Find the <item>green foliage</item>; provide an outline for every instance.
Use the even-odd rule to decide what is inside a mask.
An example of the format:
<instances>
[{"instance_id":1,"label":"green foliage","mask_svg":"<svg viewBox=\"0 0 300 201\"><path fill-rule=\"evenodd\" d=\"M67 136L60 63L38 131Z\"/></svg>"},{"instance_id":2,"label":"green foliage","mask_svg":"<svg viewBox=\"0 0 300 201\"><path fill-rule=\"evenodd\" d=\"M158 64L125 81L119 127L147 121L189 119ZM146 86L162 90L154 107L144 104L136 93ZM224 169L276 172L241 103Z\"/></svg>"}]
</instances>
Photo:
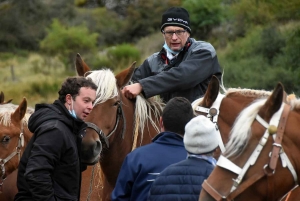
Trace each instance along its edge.
<instances>
[{"instance_id":1,"label":"green foliage","mask_svg":"<svg viewBox=\"0 0 300 201\"><path fill-rule=\"evenodd\" d=\"M256 49L257 50L258 48L260 43L261 27L257 26L259 27L253 27L251 31L250 30L247 36L248 37L241 38L229 44L228 45L226 49L226 59L232 60L233 61L237 61L241 59L246 59L253 56L257 55Z\"/></svg>"},{"instance_id":2,"label":"green foliage","mask_svg":"<svg viewBox=\"0 0 300 201\"><path fill-rule=\"evenodd\" d=\"M107 52L107 56L108 58L111 62L113 64L112 69L115 69L121 67L127 66L132 63L132 62L137 61L140 59L140 54L139 50L135 47L129 44L124 43L124 44L119 45L114 47L109 48Z\"/></svg>"},{"instance_id":3,"label":"green foliage","mask_svg":"<svg viewBox=\"0 0 300 201\"><path fill-rule=\"evenodd\" d=\"M261 40L259 44L258 50L262 55L265 59L266 58L269 64L272 64L273 59L279 54L281 53L283 46L284 48L285 43L284 39L278 29L274 26L270 26L263 29L261 36Z\"/></svg>"},{"instance_id":4,"label":"green foliage","mask_svg":"<svg viewBox=\"0 0 300 201\"><path fill-rule=\"evenodd\" d=\"M288 33L286 43L285 49L284 47L283 52L284 57L283 64L283 65L288 67L295 71L297 70L299 78L300 78L300 70L299 72L300 66L300 27L298 24L298 27L296 27Z\"/></svg>"},{"instance_id":5,"label":"green foliage","mask_svg":"<svg viewBox=\"0 0 300 201\"><path fill-rule=\"evenodd\" d=\"M53 83L45 81L41 81L43 82L35 82L30 84L30 90L25 91L30 95L32 96L36 95L40 95L46 97L48 96L46 95L53 93L57 93L60 87L61 83L59 82L53 82Z\"/></svg>"},{"instance_id":6,"label":"green foliage","mask_svg":"<svg viewBox=\"0 0 300 201\"><path fill-rule=\"evenodd\" d=\"M208 37L208 35L214 26L216 26L220 24L223 18L224 13L223 12L223 8L221 4L222 0L184 0L182 5L189 11L192 33L193 37L198 38L196 39L206 40Z\"/></svg>"},{"instance_id":7,"label":"green foliage","mask_svg":"<svg viewBox=\"0 0 300 201\"><path fill-rule=\"evenodd\" d=\"M142 37L146 36L155 32L159 32L161 25L161 17L164 11L171 7L176 6L180 6L180 0L167 0L163 1L159 0L154 0L150 1L146 0L140 0L135 3L130 4L126 11L126 18L125 18L123 30L121 30L121 34L123 38L123 42L134 42Z\"/></svg>"},{"instance_id":8,"label":"green foliage","mask_svg":"<svg viewBox=\"0 0 300 201\"><path fill-rule=\"evenodd\" d=\"M49 29L47 29L47 35L40 43L41 50L48 54L58 55L60 59L64 62L66 66L71 66L74 60L74 57L78 52L93 51L96 49L96 42L98 34L96 33L89 33L89 30L84 25L78 26L68 27L64 26L55 18Z\"/></svg>"}]
</instances>

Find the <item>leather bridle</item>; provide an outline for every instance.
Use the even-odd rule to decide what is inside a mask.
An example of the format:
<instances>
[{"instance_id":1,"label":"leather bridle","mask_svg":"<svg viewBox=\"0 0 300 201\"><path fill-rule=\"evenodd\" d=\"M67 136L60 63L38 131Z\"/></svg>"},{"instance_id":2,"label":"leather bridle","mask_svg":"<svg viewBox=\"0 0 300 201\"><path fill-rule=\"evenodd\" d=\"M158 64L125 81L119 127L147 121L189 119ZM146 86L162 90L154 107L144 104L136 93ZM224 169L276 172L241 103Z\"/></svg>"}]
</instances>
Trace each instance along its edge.
<instances>
[{"instance_id":1,"label":"leather bridle","mask_svg":"<svg viewBox=\"0 0 300 201\"><path fill-rule=\"evenodd\" d=\"M206 113L207 114L206 117L210 119L215 125L215 127L219 134L218 137L219 143L219 147L222 153L226 152L225 151L225 146L222 139L221 134L219 130L218 123L218 118L220 111L220 106L222 101L225 96L225 95L219 93L217 98L214 102L210 108L202 107L203 106L198 106L194 109L198 112Z\"/></svg>"},{"instance_id":2,"label":"leather bridle","mask_svg":"<svg viewBox=\"0 0 300 201\"><path fill-rule=\"evenodd\" d=\"M219 167L226 169L238 175L237 179L233 179L234 182L229 194L226 196L222 195L212 186L205 180L202 185L203 189L215 199L215 200L220 201L224 200L229 201L235 198L245 190L266 175L268 178L268 200L273 200L273 189L271 185L273 185L272 180L278 160L279 156L281 157L283 167L288 167L294 179L295 185L298 185L298 178L295 170L289 159L285 153L282 147L282 140L285 128L286 123L290 110L290 105L283 103L282 106L278 112L274 114L269 124L262 119L258 114L255 119L267 129L250 157L242 169L225 157L221 155L217 163ZM269 163L264 166L262 170L258 172L253 175L248 179L242 182L244 176L251 165L254 165L262 150L268 139L270 134L271 134L274 140L273 147L271 152L270 159ZM273 125L278 125L275 130ZM272 127L274 129L269 129Z\"/></svg>"},{"instance_id":3,"label":"leather bridle","mask_svg":"<svg viewBox=\"0 0 300 201\"><path fill-rule=\"evenodd\" d=\"M21 123L21 131L19 135L18 143L14 151L8 156L4 159L1 159L0 157L0 167L2 175L0 179L0 193L2 193L2 188L4 181L5 180L7 176L5 168L5 164L11 160L14 156L18 155L19 160L20 162L21 154L21 150L24 146L24 136L23 132L24 130L22 122Z\"/></svg>"},{"instance_id":4,"label":"leather bridle","mask_svg":"<svg viewBox=\"0 0 300 201\"><path fill-rule=\"evenodd\" d=\"M109 148L109 138L114 134L117 129L121 118L123 119L123 125L122 132L121 136L123 140L124 138L124 134L126 130L126 121L122 107L122 102L120 102L117 109L117 119L115 124L112 130L106 135L104 133L97 125L91 122L84 122L87 124L87 128L90 128L94 130L99 136L100 142L104 142L107 148ZM102 149L102 145L101 148L100 153Z\"/></svg>"}]
</instances>

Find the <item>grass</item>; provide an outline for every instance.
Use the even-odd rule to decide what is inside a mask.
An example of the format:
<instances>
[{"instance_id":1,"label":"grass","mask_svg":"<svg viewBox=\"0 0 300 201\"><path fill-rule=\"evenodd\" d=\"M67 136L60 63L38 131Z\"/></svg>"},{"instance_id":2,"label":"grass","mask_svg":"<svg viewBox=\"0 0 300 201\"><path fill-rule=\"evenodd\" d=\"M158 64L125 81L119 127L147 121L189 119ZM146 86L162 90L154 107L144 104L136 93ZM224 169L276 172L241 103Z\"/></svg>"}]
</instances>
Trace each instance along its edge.
<instances>
[{"instance_id":1,"label":"grass","mask_svg":"<svg viewBox=\"0 0 300 201\"><path fill-rule=\"evenodd\" d=\"M27 58L14 57L6 60L2 62L0 60L0 80L1 78L0 87L0 91L4 91L5 99L13 99L13 104L19 104L24 96L27 99L28 105L32 107L37 103L52 103L58 97L57 93L59 89L61 84L66 77L76 75L75 71L74 69L74 73L70 72L66 72L62 64L55 58L46 58L34 53L30 53Z\"/></svg>"}]
</instances>

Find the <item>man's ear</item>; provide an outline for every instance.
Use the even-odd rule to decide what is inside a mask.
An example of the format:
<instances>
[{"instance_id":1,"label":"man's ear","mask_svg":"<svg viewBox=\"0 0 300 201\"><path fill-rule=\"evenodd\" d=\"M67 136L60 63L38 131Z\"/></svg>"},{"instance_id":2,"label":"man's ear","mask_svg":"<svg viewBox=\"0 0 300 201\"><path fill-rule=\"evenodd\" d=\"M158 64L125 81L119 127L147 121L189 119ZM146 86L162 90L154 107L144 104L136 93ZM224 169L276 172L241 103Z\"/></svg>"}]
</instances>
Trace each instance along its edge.
<instances>
[{"instance_id":1,"label":"man's ear","mask_svg":"<svg viewBox=\"0 0 300 201\"><path fill-rule=\"evenodd\" d=\"M66 103L69 105L71 105L72 100L72 96L69 94L67 94L65 98Z\"/></svg>"}]
</instances>

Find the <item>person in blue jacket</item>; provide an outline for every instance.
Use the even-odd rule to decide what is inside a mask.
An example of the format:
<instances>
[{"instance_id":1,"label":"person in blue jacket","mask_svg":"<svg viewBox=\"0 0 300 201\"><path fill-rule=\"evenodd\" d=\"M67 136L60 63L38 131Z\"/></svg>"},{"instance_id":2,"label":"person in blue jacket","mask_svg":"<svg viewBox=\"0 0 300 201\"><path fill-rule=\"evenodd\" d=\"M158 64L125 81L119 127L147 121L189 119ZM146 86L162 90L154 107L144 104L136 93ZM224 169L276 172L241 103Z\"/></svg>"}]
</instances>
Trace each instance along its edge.
<instances>
[{"instance_id":1,"label":"person in blue jacket","mask_svg":"<svg viewBox=\"0 0 300 201\"><path fill-rule=\"evenodd\" d=\"M166 168L156 179L153 183L149 192L148 201L198 201L203 182L210 174L215 167L216 161L213 157L213 153L218 145L218 134L214 124L206 117L201 115L192 119L185 127L184 145L188 155L186 159L175 164L173 164Z\"/></svg>"},{"instance_id":2,"label":"person in blue jacket","mask_svg":"<svg viewBox=\"0 0 300 201\"><path fill-rule=\"evenodd\" d=\"M172 7L163 13L160 30L165 41L161 50L151 55L136 69L132 78L133 84L124 87L122 91L126 97L131 99L142 93L145 98L147 98L158 95L162 98L164 102L168 102L171 98L180 96L186 98L191 102L203 96L207 89L210 80L213 74L220 80L222 75L215 48L210 43L203 41L198 41L190 37L191 33L189 14L186 9L179 7Z\"/></svg>"},{"instance_id":3,"label":"person in blue jacket","mask_svg":"<svg viewBox=\"0 0 300 201\"><path fill-rule=\"evenodd\" d=\"M150 187L156 176L168 166L174 163L176 163L186 158L187 154L184 147L183 140L184 130L186 123L190 121L194 116L191 104L186 98L180 97L175 97L168 102L163 110L160 120L160 125L161 131L157 136L153 138L152 143L143 146L136 149L127 155L123 162L122 166L117 179L116 185L111 196L112 201L146 201Z\"/></svg>"}]
</instances>

